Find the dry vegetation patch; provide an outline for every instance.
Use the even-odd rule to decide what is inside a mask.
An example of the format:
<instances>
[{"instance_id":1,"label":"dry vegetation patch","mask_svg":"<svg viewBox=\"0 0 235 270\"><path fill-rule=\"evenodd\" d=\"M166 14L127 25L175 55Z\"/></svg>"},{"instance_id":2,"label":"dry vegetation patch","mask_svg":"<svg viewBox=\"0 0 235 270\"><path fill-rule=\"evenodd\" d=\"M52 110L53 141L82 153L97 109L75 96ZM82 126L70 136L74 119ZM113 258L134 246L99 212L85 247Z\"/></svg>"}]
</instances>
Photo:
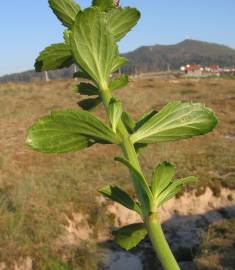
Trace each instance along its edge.
<instances>
[{"instance_id":1,"label":"dry vegetation patch","mask_svg":"<svg viewBox=\"0 0 235 270\"><path fill-rule=\"evenodd\" d=\"M68 225L65 216L70 216L74 213L91 213L89 223L98 230L104 229L104 223L112 223L112 217L104 217L96 203L97 189L107 183L112 184L119 184L131 192L127 170L110 159L120 153L115 147L95 146L82 152L62 155L47 155L33 152L25 146L24 142L27 128L37 119L54 110L77 107L78 96L73 92L73 87L77 82L71 81L38 82L26 84L6 84L0 85L0 210L0 261L11 261L22 256L32 256L43 262L50 257L61 257L61 250L54 244L64 232L64 226ZM231 190L230 199L234 196L232 191L235 187L235 108L235 80L223 79L183 79L165 80L157 79L153 78L133 79L126 90L117 91L116 95L123 99L126 107L136 119L150 107L159 110L163 105L172 100L198 101L204 103L215 111L219 119L219 124L216 130L207 136L186 141L167 143L155 146L151 146L142 154L141 161L145 171L149 176L154 166L161 161L166 160L176 163L179 176L194 175L199 176L199 183L196 189L198 195L205 192L206 187L210 187L214 194L219 197L222 186ZM79 248L74 246L66 257L70 259L70 264L76 269L80 259L71 259L78 258ZM96 111L99 116L105 116L101 107ZM94 247L90 250L97 251L93 243L86 243ZM87 254L84 250L80 254Z\"/></svg>"}]
</instances>

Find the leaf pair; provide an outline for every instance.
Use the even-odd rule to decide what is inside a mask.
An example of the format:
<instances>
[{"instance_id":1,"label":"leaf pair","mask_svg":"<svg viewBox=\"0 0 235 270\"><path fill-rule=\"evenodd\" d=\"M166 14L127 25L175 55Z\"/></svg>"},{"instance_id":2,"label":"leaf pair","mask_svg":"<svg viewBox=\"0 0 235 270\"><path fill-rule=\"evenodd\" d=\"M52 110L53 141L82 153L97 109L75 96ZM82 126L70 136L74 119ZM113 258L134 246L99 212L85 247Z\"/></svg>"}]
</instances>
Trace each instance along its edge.
<instances>
[{"instance_id":1,"label":"leaf pair","mask_svg":"<svg viewBox=\"0 0 235 270\"><path fill-rule=\"evenodd\" d=\"M169 200L174 197L177 193L181 191L184 185L191 183L195 183L197 180L197 178L192 176L181 179L175 180L173 182L172 178L174 177L176 168L175 165L167 162L164 162L155 168L152 178L151 189L151 191L153 195L154 206L156 207L160 207L163 203Z\"/></svg>"},{"instance_id":2,"label":"leaf pair","mask_svg":"<svg viewBox=\"0 0 235 270\"><path fill-rule=\"evenodd\" d=\"M102 102L99 89L94 85L90 83L85 83L83 82L76 86L76 87L75 91L81 95L89 96L89 98L84 99L78 102L79 106L85 110L92 110ZM121 102L115 101L114 99L110 102L109 111L109 116L114 132L116 132L116 128L121 116L122 110L122 106ZM123 75L116 77L111 81L109 86L109 90L112 91L119 89L125 86L128 82L128 75Z\"/></svg>"},{"instance_id":3,"label":"leaf pair","mask_svg":"<svg viewBox=\"0 0 235 270\"><path fill-rule=\"evenodd\" d=\"M148 185L146 180L143 175L140 174L136 168L134 168L132 164L126 159L121 157L116 157L115 160L120 162L126 166L130 171L133 177L133 182L135 189L137 195L139 199L140 205L135 203L130 197L128 194L121 190L117 188L110 187L106 187L103 189L99 190L103 195L109 198L138 213L142 216L146 216L149 214L151 207L151 203L153 198L152 193Z\"/></svg>"},{"instance_id":4,"label":"leaf pair","mask_svg":"<svg viewBox=\"0 0 235 270\"><path fill-rule=\"evenodd\" d=\"M132 224L124 227L115 231L113 231L114 238L116 243L124 249L129 250L135 247L144 239L147 234L147 231L143 223L135 223L137 224ZM118 188L118 187L107 186L99 190L101 194L115 202L119 203L125 207L136 212L141 216L143 215L139 203L135 202L126 192Z\"/></svg>"},{"instance_id":5,"label":"leaf pair","mask_svg":"<svg viewBox=\"0 0 235 270\"><path fill-rule=\"evenodd\" d=\"M66 110L62 111L55 112L48 116L44 117L32 126L28 131L26 142L29 146L35 150L43 152L52 153L60 153L64 152L77 151L87 147L97 142L120 144L120 137L116 134L107 126L100 120L96 117L85 111L77 110Z\"/></svg>"}]
</instances>

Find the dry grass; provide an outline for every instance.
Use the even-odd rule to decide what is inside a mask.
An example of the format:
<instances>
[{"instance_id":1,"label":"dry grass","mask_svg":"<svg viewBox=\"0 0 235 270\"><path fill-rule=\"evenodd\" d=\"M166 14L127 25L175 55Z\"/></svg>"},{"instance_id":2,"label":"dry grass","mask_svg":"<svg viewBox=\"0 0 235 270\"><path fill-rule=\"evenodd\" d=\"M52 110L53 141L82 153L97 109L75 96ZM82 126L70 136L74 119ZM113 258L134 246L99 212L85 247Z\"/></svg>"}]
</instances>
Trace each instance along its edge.
<instances>
[{"instance_id":1,"label":"dry grass","mask_svg":"<svg viewBox=\"0 0 235 270\"><path fill-rule=\"evenodd\" d=\"M234 249L235 241L235 237L234 233L235 227L235 219L225 221L221 221L211 225L210 226L207 232L204 236L201 254L196 257L195 261L199 270L233 270L235 265L235 247Z\"/></svg>"},{"instance_id":2,"label":"dry grass","mask_svg":"<svg viewBox=\"0 0 235 270\"><path fill-rule=\"evenodd\" d=\"M105 223L100 221L100 210L96 208L96 189L107 183L118 184L131 191L128 173L125 168L117 164L112 159L121 153L115 146L95 146L82 152L59 155L49 155L33 152L24 145L24 141L27 128L31 126L35 120L54 110L77 107L76 103L78 98L73 91L74 81L57 81L48 83L41 82L26 84L10 84L0 85L0 196L0 261L29 255L43 261L49 256L59 256L61 251L56 248L53 243L63 231L61 226L64 222L63 215L78 211L93 213L90 222L97 225L97 229ZM224 186L234 189L235 185L235 132L234 128L235 122L235 80L223 79L191 79L161 80L153 78L133 80L128 88L115 93L123 100L126 108L136 120L143 113L152 108L160 109L166 103L173 100L186 100L202 102L214 109L219 119L219 125L214 132L206 136L189 140L151 146L141 155L141 162L145 172L149 177L154 166L162 160L166 160L177 163L178 176L199 175L198 193L202 193L206 186L210 186L216 195L219 195L220 187ZM104 111L99 107L97 114L103 117ZM77 260L72 265L76 270Z\"/></svg>"}]
</instances>

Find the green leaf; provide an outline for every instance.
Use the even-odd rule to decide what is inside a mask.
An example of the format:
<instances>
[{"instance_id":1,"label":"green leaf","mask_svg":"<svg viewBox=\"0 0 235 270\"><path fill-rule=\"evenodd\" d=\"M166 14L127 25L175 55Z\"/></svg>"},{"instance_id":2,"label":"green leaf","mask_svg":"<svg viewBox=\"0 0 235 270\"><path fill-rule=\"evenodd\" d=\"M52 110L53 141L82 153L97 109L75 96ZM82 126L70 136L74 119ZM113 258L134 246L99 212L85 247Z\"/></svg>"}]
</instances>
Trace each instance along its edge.
<instances>
[{"instance_id":1,"label":"green leaf","mask_svg":"<svg viewBox=\"0 0 235 270\"><path fill-rule=\"evenodd\" d=\"M139 205L124 191L117 187L111 186L107 186L98 190L101 194L110 199L118 203L131 210L135 211L141 215L142 215L142 212Z\"/></svg>"},{"instance_id":2,"label":"green leaf","mask_svg":"<svg viewBox=\"0 0 235 270\"><path fill-rule=\"evenodd\" d=\"M73 76L74 78L78 78L90 80L92 78L88 75L90 74L88 74L83 71L78 71L74 73Z\"/></svg>"},{"instance_id":3,"label":"green leaf","mask_svg":"<svg viewBox=\"0 0 235 270\"><path fill-rule=\"evenodd\" d=\"M79 130L76 126L76 120L72 119L68 119L67 123L62 119L57 119L59 118L52 115L44 117L31 127L28 131L26 142L28 146L37 151L48 153L64 153L73 151L77 151L85 148L91 145L91 143L88 138L80 134Z\"/></svg>"},{"instance_id":4,"label":"green leaf","mask_svg":"<svg viewBox=\"0 0 235 270\"><path fill-rule=\"evenodd\" d=\"M92 3L93 6L97 6L98 7L103 11L108 11L113 8L115 8L114 0L93 0Z\"/></svg>"},{"instance_id":5,"label":"green leaf","mask_svg":"<svg viewBox=\"0 0 235 270\"><path fill-rule=\"evenodd\" d=\"M121 56L117 57L116 58L113 63L112 72L114 72L121 68L121 67L127 63L127 59L124 57L119 57Z\"/></svg>"},{"instance_id":6,"label":"green leaf","mask_svg":"<svg viewBox=\"0 0 235 270\"><path fill-rule=\"evenodd\" d=\"M151 207L152 197L153 199L152 195L151 190L150 190L146 180L143 175L138 172L129 161L121 157L116 157L115 160L120 162L127 166L128 167L130 171L132 176L135 189L136 192L142 206L144 214L147 215L148 215Z\"/></svg>"},{"instance_id":7,"label":"green leaf","mask_svg":"<svg viewBox=\"0 0 235 270\"><path fill-rule=\"evenodd\" d=\"M101 105L102 99L101 101L100 97L96 97L98 98L92 98L84 99L78 102L78 105L84 110L91 111L96 108L100 103Z\"/></svg>"},{"instance_id":8,"label":"green leaf","mask_svg":"<svg viewBox=\"0 0 235 270\"><path fill-rule=\"evenodd\" d=\"M40 54L35 63L35 70L38 72L53 70L59 69L63 68L68 67L73 63L73 59L72 54L70 48L67 44L61 43L57 44L54 44L48 47L43 51Z\"/></svg>"},{"instance_id":9,"label":"green leaf","mask_svg":"<svg viewBox=\"0 0 235 270\"><path fill-rule=\"evenodd\" d=\"M129 80L128 75L124 74L125 75L122 75L113 79L110 83L109 88L112 91L125 87L128 84Z\"/></svg>"},{"instance_id":10,"label":"green leaf","mask_svg":"<svg viewBox=\"0 0 235 270\"><path fill-rule=\"evenodd\" d=\"M86 95L90 96L99 95L99 90L93 85L89 83L82 83L84 82L80 83L80 84L76 86L76 92L81 94L82 95Z\"/></svg>"},{"instance_id":11,"label":"green leaf","mask_svg":"<svg viewBox=\"0 0 235 270\"><path fill-rule=\"evenodd\" d=\"M164 162L155 168L152 178L152 180L151 189L154 197L157 197L170 183L175 173L176 168L175 165L167 162Z\"/></svg>"},{"instance_id":12,"label":"green leaf","mask_svg":"<svg viewBox=\"0 0 235 270\"><path fill-rule=\"evenodd\" d=\"M66 45L67 44L69 46L70 46L70 42L71 32L72 34L71 30L67 29L66 29L63 34L64 40Z\"/></svg>"},{"instance_id":13,"label":"green leaf","mask_svg":"<svg viewBox=\"0 0 235 270\"><path fill-rule=\"evenodd\" d=\"M136 143L134 146L137 153L138 154L139 154L143 153L144 149L149 145L146 144Z\"/></svg>"},{"instance_id":14,"label":"green leaf","mask_svg":"<svg viewBox=\"0 0 235 270\"><path fill-rule=\"evenodd\" d=\"M190 184L195 183L197 182L197 178L193 176L190 176L185 178L176 180L171 182L166 189L161 192L158 196L157 199L157 206L159 207L167 201L174 197L177 193L179 193L186 184Z\"/></svg>"},{"instance_id":15,"label":"green leaf","mask_svg":"<svg viewBox=\"0 0 235 270\"><path fill-rule=\"evenodd\" d=\"M96 83L102 88L107 88L110 75L118 57L118 49L116 44L111 34L109 33L106 22L101 10L96 7L92 7L79 12L72 30L72 35L71 42L73 54L78 64L85 72L89 74Z\"/></svg>"},{"instance_id":16,"label":"green leaf","mask_svg":"<svg viewBox=\"0 0 235 270\"><path fill-rule=\"evenodd\" d=\"M119 122L121 118L123 110L121 101L115 100L117 99L112 98L109 104L108 111L108 115L110 122L112 126L113 131L116 133L116 129Z\"/></svg>"},{"instance_id":17,"label":"green leaf","mask_svg":"<svg viewBox=\"0 0 235 270\"><path fill-rule=\"evenodd\" d=\"M129 133L133 133L134 131L135 126L136 124L135 122L127 112L123 112L122 115L122 120Z\"/></svg>"},{"instance_id":18,"label":"green leaf","mask_svg":"<svg viewBox=\"0 0 235 270\"><path fill-rule=\"evenodd\" d=\"M71 109L62 111L54 112L49 116L44 117L36 123L29 129L26 142L30 147L38 151L53 153L75 151L87 147L88 143L88 137L90 141L95 140L96 139L118 144L120 143L120 139L109 127L104 124L97 118L91 114L85 111Z\"/></svg>"},{"instance_id":19,"label":"green leaf","mask_svg":"<svg viewBox=\"0 0 235 270\"><path fill-rule=\"evenodd\" d=\"M150 112L144 113L138 122L136 123L135 130L137 130L147 122L155 115L157 114L157 111L155 110L151 110Z\"/></svg>"},{"instance_id":20,"label":"green leaf","mask_svg":"<svg viewBox=\"0 0 235 270\"><path fill-rule=\"evenodd\" d=\"M135 247L146 237L147 233L147 231L143 223L135 223L137 224L132 224L124 227L114 232L113 233L115 237L115 242L124 249L127 250L129 250Z\"/></svg>"},{"instance_id":21,"label":"green leaf","mask_svg":"<svg viewBox=\"0 0 235 270\"><path fill-rule=\"evenodd\" d=\"M107 23L109 26L110 31L113 35L116 41L118 41L124 37L136 24L138 21L140 17L140 13L137 9L128 7L124 8L120 8L112 9L107 15Z\"/></svg>"},{"instance_id":22,"label":"green leaf","mask_svg":"<svg viewBox=\"0 0 235 270\"><path fill-rule=\"evenodd\" d=\"M64 26L71 28L72 26L75 21L75 19L80 10L80 6L72 0L49 0L49 4L57 18L61 21Z\"/></svg>"},{"instance_id":23,"label":"green leaf","mask_svg":"<svg viewBox=\"0 0 235 270\"><path fill-rule=\"evenodd\" d=\"M172 102L167 105L158 113L152 117L134 133L131 137L132 143L140 142L149 144L182 139L191 138L191 137L205 134L213 130L217 123L217 120L212 110L199 103L179 102Z\"/></svg>"}]
</instances>

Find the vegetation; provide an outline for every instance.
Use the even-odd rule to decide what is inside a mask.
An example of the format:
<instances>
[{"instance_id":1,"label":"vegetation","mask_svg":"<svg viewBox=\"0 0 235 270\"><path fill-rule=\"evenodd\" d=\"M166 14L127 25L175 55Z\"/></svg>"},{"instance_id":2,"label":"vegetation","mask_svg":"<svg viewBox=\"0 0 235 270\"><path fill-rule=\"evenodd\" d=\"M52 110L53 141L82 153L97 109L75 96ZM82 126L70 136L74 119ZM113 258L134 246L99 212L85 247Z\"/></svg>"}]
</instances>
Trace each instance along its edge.
<instances>
[{"instance_id":1,"label":"vegetation","mask_svg":"<svg viewBox=\"0 0 235 270\"><path fill-rule=\"evenodd\" d=\"M235 251L234 247L235 239L234 233L235 227L235 218L230 220L224 220L211 224L207 232L205 233L202 246L202 250L195 260L199 270L222 270L227 269L225 270L230 270L234 269L235 261Z\"/></svg>"},{"instance_id":2,"label":"vegetation","mask_svg":"<svg viewBox=\"0 0 235 270\"><path fill-rule=\"evenodd\" d=\"M58 110L64 108L77 108L75 100L81 100L81 96L70 90L75 87L76 81L69 81L39 82L27 84L10 84L0 85L0 104L1 126L5 133L0 142L1 152L0 164L1 202L1 215L0 262L6 261L10 265L21 257L30 256L38 265L42 265L51 258L70 263L74 269L80 267L90 270L92 265L99 263L93 259L103 257L96 254L100 251L93 242L101 241L97 234L91 235L93 241L82 244L78 241L75 246L67 237L67 217L72 217L73 213L91 213L89 217L89 225L104 235L113 224L113 218L101 212L106 209L107 201L103 206L97 205L97 189L108 184L121 186L132 195L133 190L129 181L127 171L113 162L112 158L120 154L119 150L109 145L96 145L84 151L65 154L46 155L30 151L23 144L26 128L43 115L47 114L52 110ZM235 187L235 160L234 154L235 150L233 125L234 121L233 114L235 103L235 81L226 79L182 79L166 80L152 77L148 78L131 79L130 85L123 90L117 90L116 95L119 99L123 100L126 108L134 119L138 119L151 105L156 111L169 101L169 99L202 102L202 100L216 111L220 120L218 129L207 136L193 139L194 143L183 140L176 143L172 142L149 146L140 156L141 164L147 176L151 178L151 173L156 163L166 160L173 162L177 165L177 177L180 178L191 173L198 176L198 183L187 188L188 191L196 188L198 195L203 193L206 187L210 187L216 196L219 196L221 188L226 187L231 190L231 198ZM99 106L96 113L105 120L103 108ZM35 270L41 270L40 266L35 266ZM82 259L89 255L89 260ZM219 265L224 266L222 260ZM19 219L24 222L17 223ZM8 224L19 224L13 226Z\"/></svg>"},{"instance_id":3,"label":"vegetation","mask_svg":"<svg viewBox=\"0 0 235 270\"><path fill-rule=\"evenodd\" d=\"M54 44L42 51L36 60L35 67L36 71L42 71L53 70L67 67L76 62L80 69L76 77L88 79L88 83L81 83L77 88L78 93L91 97L85 100L86 104L82 106L83 110L79 109L71 109L55 111L39 120L28 130L26 142L34 150L47 153L67 153L82 150L97 144L113 144L119 146L124 155L114 159L126 166L129 170L132 180L135 196L131 196L124 190L118 187L110 185L98 190L102 195L136 212L143 222L136 224L131 224L116 231L115 240L123 248L127 250L136 247L147 234L162 265L165 270L176 270L180 269L172 253L162 230L159 217L159 207L179 193L185 185L196 182L196 177L192 176L175 179L176 166L169 162L165 161L156 166L152 174L150 184L142 170L139 160L139 150L153 144L185 139L206 134L213 130L218 122L212 110L199 103L175 101L167 104L159 111L152 110L145 113L136 123L123 108L123 103L118 99L114 97L112 92L125 86L128 82L128 76L121 76L111 79L111 75L126 63L126 59L120 56L117 44L131 29L137 22L140 16L139 12L133 8L119 8L119 2L102 0L94 0L91 7L83 10L72 0L49 0L50 7L61 22L67 28L64 32L64 43ZM99 102L103 104L107 115L108 124L103 121L88 111L95 108Z\"/></svg>"},{"instance_id":4,"label":"vegetation","mask_svg":"<svg viewBox=\"0 0 235 270\"><path fill-rule=\"evenodd\" d=\"M214 64L218 65L231 67L234 66L235 60L235 50L226 46L221 45L217 44L188 39L175 45L161 46L163 45L148 46L142 47L136 50L125 55L129 59L128 64L122 69L126 72L149 72L165 70L169 68L173 70L178 69L183 65L189 64L214 65Z\"/></svg>"}]
</instances>

